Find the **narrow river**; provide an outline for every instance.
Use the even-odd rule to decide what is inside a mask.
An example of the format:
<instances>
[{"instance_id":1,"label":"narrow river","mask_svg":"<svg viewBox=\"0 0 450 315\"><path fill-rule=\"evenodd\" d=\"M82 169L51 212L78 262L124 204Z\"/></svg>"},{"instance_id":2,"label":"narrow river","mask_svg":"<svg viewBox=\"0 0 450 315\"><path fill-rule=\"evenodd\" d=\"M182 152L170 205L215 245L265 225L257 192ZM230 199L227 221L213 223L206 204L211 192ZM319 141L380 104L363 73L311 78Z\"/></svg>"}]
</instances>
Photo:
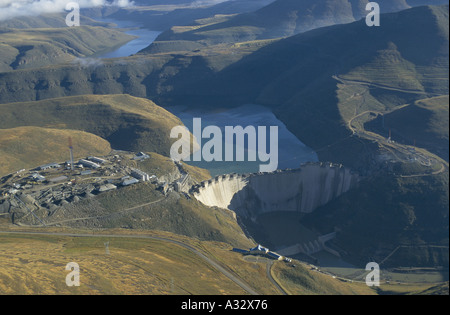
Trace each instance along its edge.
<instances>
[{"instance_id":1,"label":"narrow river","mask_svg":"<svg viewBox=\"0 0 450 315\"><path fill-rule=\"evenodd\" d=\"M91 56L97 58L112 58L127 57L133 55L137 53L141 50L149 46L161 33L160 31L154 31L142 28L137 24L131 21L120 21L109 19L96 19L103 22L113 23L117 25L117 28L124 29L131 29L124 32L127 34L137 36L137 38L121 46L115 48L107 52L104 52Z\"/></svg>"}]
</instances>

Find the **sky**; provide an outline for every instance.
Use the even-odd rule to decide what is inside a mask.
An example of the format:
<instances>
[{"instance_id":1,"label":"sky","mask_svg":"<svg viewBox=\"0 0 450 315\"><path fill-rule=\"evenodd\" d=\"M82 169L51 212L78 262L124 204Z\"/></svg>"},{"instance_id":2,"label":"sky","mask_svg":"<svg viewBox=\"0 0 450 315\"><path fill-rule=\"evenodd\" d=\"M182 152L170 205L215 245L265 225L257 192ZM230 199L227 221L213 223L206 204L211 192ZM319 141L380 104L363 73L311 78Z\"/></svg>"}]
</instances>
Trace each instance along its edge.
<instances>
[{"instance_id":1,"label":"sky","mask_svg":"<svg viewBox=\"0 0 450 315\"><path fill-rule=\"evenodd\" d=\"M48 13L55 13L64 12L67 4L71 2L75 2L79 4L81 9L109 5L121 7L127 7L133 5L133 1L129 0L78 0L74 1L68 0L0 0L0 21L10 19L21 16L35 16Z\"/></svg>"}]
</instances>

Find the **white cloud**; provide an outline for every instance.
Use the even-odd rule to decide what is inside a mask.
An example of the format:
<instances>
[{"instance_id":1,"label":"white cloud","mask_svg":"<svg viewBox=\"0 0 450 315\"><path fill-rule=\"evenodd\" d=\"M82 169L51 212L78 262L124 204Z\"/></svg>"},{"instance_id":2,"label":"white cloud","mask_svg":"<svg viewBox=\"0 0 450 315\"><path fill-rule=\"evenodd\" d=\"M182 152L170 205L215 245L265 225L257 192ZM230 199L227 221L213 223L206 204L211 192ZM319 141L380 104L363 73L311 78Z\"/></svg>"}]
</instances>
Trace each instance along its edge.
<instances>
[{"instance_id":1,"label":"white cloud","mask_svg":"<svg viewBox=\"0 0 450 315\"><path fill-rule=\"evenodd\" d=\"M86 58L75 58L72 62L73 64L77 64L81 66L82 67L98 67L103 65L103 61L102 60L97 58L92 58L88 57Z\"/></svg>"},{"instance_id":2,"label":"white cloud","mask_svg":"<svg viewBox=\"0 0 450 315\"><path fill-rule=\"evenodd\" d=\"M67 4L71 2L77 2L80 6L81 9L103 6L110 6L127 7L133 5L133 1L129 0L0 0L0 21L10 19L21 16L35 16L48 13L55 13L64 12Z\"/></svg>"},{"instance_id":3,"label":"white cloud","mask_svg":"<svg viewBox=\"0 0 450 315\"><path fill-rule=\"evenodd\" d=\"M234 1L232 0L196 0L190 5L196 7L202 6L206 6L215 5L223 2L230 1Z\"/></svg>"}]
</instances>

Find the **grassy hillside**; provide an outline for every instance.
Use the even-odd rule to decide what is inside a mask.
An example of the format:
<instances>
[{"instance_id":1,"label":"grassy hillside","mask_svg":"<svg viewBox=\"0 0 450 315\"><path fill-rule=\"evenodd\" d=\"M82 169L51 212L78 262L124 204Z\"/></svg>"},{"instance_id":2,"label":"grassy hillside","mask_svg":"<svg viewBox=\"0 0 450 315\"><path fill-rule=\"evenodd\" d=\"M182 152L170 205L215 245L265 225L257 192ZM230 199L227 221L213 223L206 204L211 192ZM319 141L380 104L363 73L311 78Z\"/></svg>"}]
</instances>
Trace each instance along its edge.
<instances>
[{"instance_id":1,"label":"grassy hillside","mask_svg":"<svg viewBox=\"0 0 450 315\"><path fill-rule=\"evenodd\" d=\"M65 129L53 129L37 127L16 127L18 128L0 129L0 177L15 171L22 169L28 169L51 162L60 162L69 160L68 138L72 137L74 150L76 155L75 158L79 158L91 155L103 155L108 154L111 150L109 142L95 135L81 131Z\"/></svg>"},{"instance_id":2,"label":"grassy hillside","mask_svg":"<svg viewBox=\"0 0 450 315\"><path fill-rule=\"evenodd\" d=\"M436 154L447 161L449 160L449 153L448 149L449 137L449 95L420 100L398 110L384 116L384 123L381 117L366 124L367 128L381 134L387 134L390 129L393 137L398 141L424 148Z\"/></svg>"},{"instance_id":3,"label":"grassy hillside","mask_svg":"<svg viewBox=\"0 0 450 315\"><path fill-rule=\"evenodd\" d=\"M94 198L84 200L66 205L49 215L47 209L39 209L34 212L48 227L59 226L84 229L107 229L122 228L132 230L154 230L168 232L204 240L225 242L234 246L251 246L252 242L246 237L230 211L219 209L212 209L203 205L196 200L188 199L174 192L166 196L156 190L155 186L149 183L142 183L101 194ZM37 225L41 224L34 218L24 215L17 212L14 217L14 224Z\"/></svg>"},{"instance_id":4,"label":"grassy hillside","mask_svg":"<svg viewBox=\"0 0 450 315\"><path fill-rule=\"evenodd\" d=\"M168 156L170 152L170 147L174 139L170 139L170 130L175 126L182 125L181 121L176 117L147 99L142 99L126 95L88 95L44 100L35 102L15 103L0 105L2 113L0 117L0 125L2 129L7 129L22 126L32 126L48 128L79 130L94 134L108 141L114 149L156 152Z\"/></svg>"},{"instance_id":5,"label":"grassy hillside","mask_svg":"<svg viewBox=\"0 0 450 315\"><path fill-rule=\"evenodd\" d=\"M330 277L317 272L307 270L305 266L300 265L293 268L284 264L276 264L272 271L273 276L281 283L282 283L284 288L289 294L300 295L374 295L376 292L364 284L360 283L349 285L336 279L330 279Z\"/></svg>"},{"instance_id":6,"label":"grassy hillside","mask_svg":"<svg viewBox=\"0 0 450 315\"><path fill-rule=\"evenodd\" d=\"M448 171L439 175L418 177L394 177L390 174L383 174L360 183L360 187L338 198L304 218L304 224L310 227L314 227L324 233L328 233L336 229L339 231L336 244L350 254L347 258L354 262L362 265L368 261L383 261L398 245L414 246L402 255L396 255L385 263L390 266L444 266L448 269L448 248L440 252L421 245L448 245L448 237L449 229L448 220L449 214Z\"/></svg>"},{"instance_id":7,"label":"grassy hillside","mask_svg":"<svg viewBox=\"0 0 450 315\"><path fill-rule=\"evenodd\" d=\"M166 240L182 242L218 263L260 294L276 295L281 293L266 276L266 263L253 263L243 260L240 254L231 252L231 247L225 243L200 241L167 233L148 233L137 232L132 235L122 230L110 231L115 237L101 236L86 237L17 234L0 236L0 258L5 262L0 268L0 294L53 294L96 295L101 294L122 295L157 294L192 295L247 295L247 292L192 251ZM294 268L278 261L273 267L272 273L283 287L289 288L289 294L377 294L365 285L347 283L319 274L300 265ZM70 273L64 269L68 262L76 262L80 267L80 287L68 287L65 282L66 276ZM148 236L164 239L149 239ZM23 263L27 263L27 268L23 268ZM296 279L308 279L301 282ZM63 229L54 232L65 232Z\"/></svg>"},{"instance_id":8,"label":"grassy hillside","mask_svg":"<svg viewBox=\"0 0 450 315\"><path fill-rule=\"evenodd\" d=\"M0 21L0 29L14 29L49 28L68 28L65 21L66 17L66 14L45 14L37 16L30 16L16 17L11 19ZM112 25L109 23L101 22L82 15L80 17L80 25L97 26L105 27L109 27Z\"/></svg>"},{"instance_id":9,"label":"grassy hillside","mask_svg":"<svg viewBox=\"0 0 450 315\"><path fill-rule=\"evenodd\" d=\"M162 241L154 240L118 238L90 238L39 236L1 236L2 242L0 253L1 259L5 262L0 269L0 294L64 294L87 295L110 294L114 295L143 294L245 294L244 290L190 251L177 245ZM65 280L69 271L65 271L66 264L73 261L80 265L80 287L67 287ZM106 254L105 245L108 241L110 254ZM25 261L29 268L22 268ZM14 244L14 249L9 245Z\"/></svg>"},{"instance_id":10,"label":"grassy hillside","mask_svg":"<svg viewBox=\"0 0 450 315\"><path fill-rule=\"evenodd\" d=\"M102 27L83 26L78 27L52 28L31 28L17 29L9 28L1 29L0 34L0 48L2 52L0 59L0 71L9 71L18 69L42 67L70 61L77 57L80 58L89 56L112 48L125 43L133 39L134 37L116 30L109 29Z\"/></svg>"}]
</instances>

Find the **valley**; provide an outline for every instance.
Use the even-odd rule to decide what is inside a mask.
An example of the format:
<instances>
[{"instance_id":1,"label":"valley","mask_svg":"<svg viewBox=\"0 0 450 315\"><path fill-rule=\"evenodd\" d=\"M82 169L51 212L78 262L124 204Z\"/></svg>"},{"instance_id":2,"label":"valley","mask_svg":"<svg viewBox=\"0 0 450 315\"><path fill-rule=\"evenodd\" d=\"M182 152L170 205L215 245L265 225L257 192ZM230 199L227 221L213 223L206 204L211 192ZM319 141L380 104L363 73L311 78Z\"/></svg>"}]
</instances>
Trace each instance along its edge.
<instances>
[{"instance_id":1,"label":"valley","mask_svg":"<svg viewBox=\"0 0 450 315\"><path fill-rule=\"evenodd\" d=\"M30 27L18 28L11 28L5 27L1 28L0 38L2 53L0 60L0 72L6 72L14 70L32 68L38 68L51 65L67 63L82 58L89 57L98 53L116 46L125 44L136 37L105 27L106 23L99 26L84 25L78 28L69 28L61 26L54 28L34 28ZM62 18L61 24L65 26Z\"/></svg>"},{"instance_id":2,"label":"valley","mask_svg":"<svg viewBox=\"0 0 450 315\"><path fill-rule=\"evenodd\" d=\"M201 121L204 126L214 125L221 129L223 138L223 152L227 143L225 136L225 129L231 121L237 126L256 126L269 128L271 126L278 126L278 169L282 170L290 168L296 169L300 165L309 162L318 162L317 154L310 148L306 146L286 128L286 126L280 121L277 118L270 109L259 105L248 104L230 109L216 109L212 111L201 110L183 107L167 107L165 108L178 117L189 130L193 131L193 119L200 117ZM263 163L256 154L256 161L250 161L248 157L255 152L249 152L250 149L245 147L239 147L235 150L241 149L245 151L245 157L244 161L214 161L210 162L204 161L196 161L191 157L187 164L207 169L213 177L226 174L235 173L243 174L246 173L255 173L259 171L259 166L267 163ZM236 139L233 139L234 146L236 146Z\"/></svg>"},{"instance_id":3,"label":"valley","mask_svg":"<svg viewBox=\"0 0 450 315\"><path fill-rule=\"evenodd\" d=\"M126 29L125 34L137 37L135 39L128 42L128 43L119 45L110 51L107 52L97 53L91 56L93 58L98 58L102 59L107 58L111 58L128 57L133 55L139 52L146 47L155 40L160 33L159 31L154 31L143 28L136 24L128 22L110 20L108 19L101 19L101 22L117 25L117 28L122 29Z\"/></svg>"}]
</instances>

